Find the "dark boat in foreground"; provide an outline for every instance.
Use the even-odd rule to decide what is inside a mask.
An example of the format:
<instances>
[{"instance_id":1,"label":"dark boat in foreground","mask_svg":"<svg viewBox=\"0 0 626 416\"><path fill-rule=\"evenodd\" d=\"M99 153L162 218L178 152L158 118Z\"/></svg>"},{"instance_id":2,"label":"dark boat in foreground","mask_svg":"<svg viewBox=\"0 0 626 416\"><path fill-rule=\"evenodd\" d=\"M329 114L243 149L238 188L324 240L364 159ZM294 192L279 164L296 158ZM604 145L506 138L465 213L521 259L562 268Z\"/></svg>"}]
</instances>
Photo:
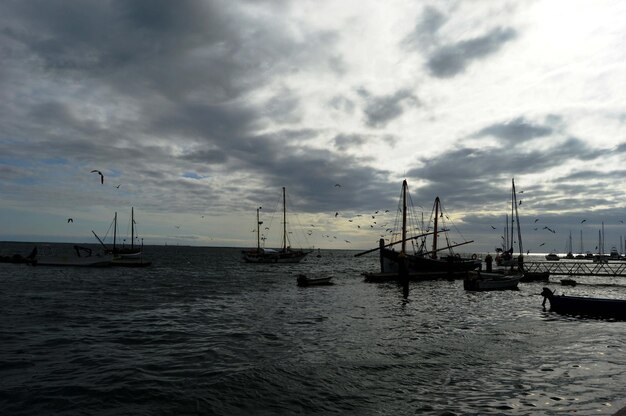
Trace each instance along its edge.
<instances>
[{"instance_id":1,"label":"dark boat in foreground","mask_svg":"<svg viewBox=\"0 0 626 416\"><path fill-rule=\"evenodd\" d=\"M612 318L620 320L626 320L626 300L618 299L597 298L573 296L556 295L548 288L544 287L541 294L544 298L542 305L545 307L546 300L550 300L550 310L560 313L575 315L589 316L607 318Z\"/></svg>"}]
</instances>

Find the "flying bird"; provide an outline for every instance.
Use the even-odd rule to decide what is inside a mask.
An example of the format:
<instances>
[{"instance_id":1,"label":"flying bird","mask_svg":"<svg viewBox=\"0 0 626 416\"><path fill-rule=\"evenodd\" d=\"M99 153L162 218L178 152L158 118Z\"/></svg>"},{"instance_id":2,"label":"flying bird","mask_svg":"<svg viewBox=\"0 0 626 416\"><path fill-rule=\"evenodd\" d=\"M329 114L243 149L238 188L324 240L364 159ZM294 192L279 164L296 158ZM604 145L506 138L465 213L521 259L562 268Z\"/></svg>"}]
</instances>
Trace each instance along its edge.
<instances>
[{"instance_id":1,"label":"flying bird","mask_svg":"<svg viewBox=\"0 0 626 416\"><path fill-rule=\"evenodd\" d=\"M497 228L495 226L491 225L491 228L495 230Z\"/></svg>"},{"instance_id":2,"label":"flying bird","mask_svg":"<svg viewBox=\"0 0 626 416\"><path fill-rule=\"evenodd\" d=\"M518 206L521 206L522 202L522 200L520 200Z\"/></svg>"},{"instance_id":3,"label":"flying bird","mask_svg":"<svg viewBox=\"0 0 626 416\"><path fill-rule=\"evenodd\" d=\"M120 184L119 183L116 187L116 189L120 189L118 188L122 185Z\"/></svg>"},{"instance_id":4,"label":"flying bird","mask_svg":"<svg viewBox=\"0 0 626 416\"><path fill-rule=\"evenodd\" d=\"M68 218L67 221L68 223L72 222L73 224L73 219L72 218Z\"/></svg>"},{"instance_id":5,"label":"flying bird","mask_svg":"<svg viewBox=\"0 0 626 416\"><path fill-rule=\"evenodd\" d=\"M622 220L618 221L623 224L625 222Z\"/></svg>"},{"instance_id":6,"label":"flying bird","mask_svg":"<svg viewBox=\"0 0 626 416\"><path fill-rule=\"evenodd\" d=\"M336 218L339 214L337 211L335 214L335 216Z\"/></svg>"},{"instance_id":7,"label":"flying bird","mask_svg":"<svg viewBox=\"0 0 626 416\"><path fill-rule=\"evenodd\" d=\"M538 222L540 220L538 218L534 220L534 223Z\"/></svg>"},{"instance_id":8,"label":"flying bird","mask_svg":"<svg viewBox=\"0 0 626 416\"><path fill-rule=\"evenodd\" d=\"M584 219L581 221L581 224L587 221L588 220Z\"/></svg>"},{"instance_id":9,"label":"flying bird","mask_svg":"<svg viewBox=\"0 0 626 416\"><path fill-rule=\"evenodd\" d=\"M341 187L341 185L337 183L338 184L333 185L336 187Z\"/></svg>"},{"instance_id":10,"label":"flying bird","mask_svg":"<svg viewBox=\"0 0 626 416\"><path fill-rule=\"evenodd\" d=\"M104 177L102 173L98 170L95 170L95 169L90 172L92 173L98 173L100 176L101 180L101 184L105 183L104 182Z\"/></svg>"},{"instance_id":11,"label":"flying bird","mask_svg":"<svg viewBox=\"0 0 626 416\"><path fill-rule=\"evenodd\" d=\"M180 229L180 225L175 225L176 230L177 229Z\"/></svg>"},{"instance_id":12,"label":"flying bird","mask_svg":"<svg viewBox=\"0 0 626 416\"><path fill-rule=\"evenodd\" d=\"M545 243L541 243L540 246L540 247L545 245Z\"/></svg>"}]
</instances>

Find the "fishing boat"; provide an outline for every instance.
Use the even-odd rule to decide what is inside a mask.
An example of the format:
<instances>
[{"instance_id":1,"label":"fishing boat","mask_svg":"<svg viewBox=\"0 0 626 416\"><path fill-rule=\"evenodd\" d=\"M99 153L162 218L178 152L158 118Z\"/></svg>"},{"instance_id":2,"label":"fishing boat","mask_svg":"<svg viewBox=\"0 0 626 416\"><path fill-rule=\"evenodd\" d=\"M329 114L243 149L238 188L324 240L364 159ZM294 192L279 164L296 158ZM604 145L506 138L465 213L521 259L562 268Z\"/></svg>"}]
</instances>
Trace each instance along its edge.
<instances>
[{"instance_id":1,"label":"fishing boat","mask_svg":"<svg viewBox=\"0 0 626 416\"><path fill-rule=\"evenodd\" d=\"M544 287L541 294L544 298L542 305L545 309L545 304L547 300L550 302L550 310L555 312L567 314L607 318L612 318L622 320L626 320L626 300L618 299L598 298L574 296L556 295L548 288Z\"/></svg>"},{"instance_id":2,"label":"fishing boat","mask_svg":"<svg viewBox=\"0 0 626 416\"><path fill-rule=\"evenodd\" d=\"M260 219L260 213L261 208L257 208L257 245L256 249L242 250L242 256L245 262L252 263L298 263L308 255L311 251L307 251L300 249L292 249L288 243L286 204L286 192L285 187L282 187L283 217L282 249L272 249L262 248L260 242L260 225L264 223Z\"/></svg>"},{"instance_id":3,"label":"fishing boat","mask_svg":"<svg viewBox=\"0 0 626 416\"><path fill-rule=\"evenodd\" d=\"M299 274L297 278L297 286L312 286L331 285L333 284L332 280L333 276L331 275L320 275L316 276L314 275L308 276L305 274Z\"/></svg>"},{"instance_id":4,"label":"fishing boat","mask_svg":"<svg viewBox=\"0 0 626 416\"><path fill-rule=\"evenodd\" d=\"M31 264L35 266L60 266L83 267L110 267L113 256L109 254L93 253L92 249L85 247L74 245L73 247L74 253L70 254L65 252L59 254L55 252L48 246L44 246L40 254L37 248L33 249L34 256L31 252L32 259Z\"/></svg>"},{"instance_id":5,"label":"fishing boat","mask_svg":"<svg viewBox=\"0 0 626 416\"><path fill-rule=\"evenodd\" d=\"M470 291L485 291L508 290L515 290L518 288L518 284L524 275L519 272L507 273L509 272L485 272L478 270L476 271L469 271L463 283L464 289Z\"/></svg>"},{"instance_id":6,"label":"fishing boat","mask_svg":"<svg viewBox=\"0 0 626 416\"><path fill-rule=\"evenodd\" d=\"M466 272L480 267L481 262L474 253L470 258L464 258L453 252L453 248L474 242L473 240L460 243L449 244L445 233L449 230L444 227L439 230L439 220L444 217L439 197L436 197L433 207L433 231L425 232L411 237L407 236L408 190L407 180L403 180L402 189L402 215L401 236L400 240L385 244L384 239L380 239L378 248L355 254L355 257L379 250L381 269L381 273L366 274L366 281L379 281L392 280L404 273L410 278L418 280L422 279L445 278L456 276L464 276ZM406 244L409 240L417 242L413 247L413 253L407 253ZM446 243L444 247L438 247L440 234L444 234ZM432 236L432 247L427 246L426 236ZM401 243L401 248L398 252L392 247ZM447 255L439 256L441 251L448 251Z\"/></svg>"}]
</instances>

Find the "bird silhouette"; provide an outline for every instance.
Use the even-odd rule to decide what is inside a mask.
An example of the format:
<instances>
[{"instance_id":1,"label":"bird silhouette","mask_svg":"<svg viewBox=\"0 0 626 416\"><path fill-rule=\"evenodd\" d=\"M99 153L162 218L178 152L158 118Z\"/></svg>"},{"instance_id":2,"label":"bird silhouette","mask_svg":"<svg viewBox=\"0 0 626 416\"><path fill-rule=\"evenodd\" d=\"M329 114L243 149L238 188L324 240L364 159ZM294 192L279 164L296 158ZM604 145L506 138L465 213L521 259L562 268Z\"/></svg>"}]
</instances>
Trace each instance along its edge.
<instances>
[{"instance_id":1,"label":"bird silhouette","mask_svg":"<svg viewBox=\"0 0 626 416\"><path fill-rule=\"evenodd\" d=\"M581 221L581 224L587 221L588 220L584 219Z\"/></svg>"},{"instance_id":2,"label":"bird silhouette","mask_svg":"<svg viewBox=\"0 0 626 416\"><path fill-rule=\"evenodd\" d=\"M100 176L101 180L101 184L105 183L104 182L104 176L99 170L95 170L95 169L90 172L92 173L98 173Z\"/></svg>"},{"instance_id":3,"label":"bird silhouette","mask_svg":"<svg viewBox=\"0 0 626 416\"><path fill-rule=\"evenodd\" d=\"M72 218L68 218L67 221L69 224L70 222L73 223L73 219Z\"/></svg>"},{"instance_id":4,"label":"bird silhouette","mask_svg":"<svg viewBox=\"0 0 626 416\"><path fill-rule=\"evenodd\" d=\"M180 225L175 225L176 230L177 229L180 229Z\"/></svg>"},{"instance_id":5,"label":"bird silhouette","mask_svg":"<svg viewBox=\"0 0 626 416\"><path fill-rule=\"evenodd\" d=\"M122 184L118 184L116 187L116 189L119 189L121 185Z\"/></svg>"},{"instance_id":6,"label":"bird silhouette","mask_svg":"<svg viewBox=\"0 0 626 416\"><path fill-rule=\"evenodd\" d=\"M495 230L497 228L495 226L491 225L491 228Z\"/></svg>"},{"instance_id":7,"label":"bird silhouette","mask_svg":"<svg viewBox=\"0 0 626 416\"><path fill-rule=\"evenodd\" d=\"M540 246L540 247L545 245L545 243L541 243Z\"/></svg>"},{"instance_id":8,"label":"bird silhouette","mask_svg":"<svg viewBox=\"0 0 626 416\"><path fill-rule=\"evenodd\" d=\"M534 220L534 223L538 222L540 220L538 218Z\"/></svg>"},{"instance_id":9,"label":"bird silhouette","mask_svg":"<svg viewBox=\"0 0 626 416\"><path fill-rule=\"evenodd\" d=\"M522 200L520 200L518 204L518 206L521 206L522 202Z\"/></svg>"},{"instance_id":10,"label":"bird silhouette","mask_svg":"<svg viewBox=\"0 0 626 416\"><path fill-rule=\"evenodd\" d=\"M335 214L335 216L336 218L339 214L337 211Z\"/></svg>"},{"instance_id":11,"label":"bird silhouette","mask_svg":"<svg viewBox=\"0 0 626 416\"><path fill-rule=\"evenodd\" d=\"M341 187L341 185L337 183L338 184L333 185L336 187Z\"/></svg>"}]
</instances>

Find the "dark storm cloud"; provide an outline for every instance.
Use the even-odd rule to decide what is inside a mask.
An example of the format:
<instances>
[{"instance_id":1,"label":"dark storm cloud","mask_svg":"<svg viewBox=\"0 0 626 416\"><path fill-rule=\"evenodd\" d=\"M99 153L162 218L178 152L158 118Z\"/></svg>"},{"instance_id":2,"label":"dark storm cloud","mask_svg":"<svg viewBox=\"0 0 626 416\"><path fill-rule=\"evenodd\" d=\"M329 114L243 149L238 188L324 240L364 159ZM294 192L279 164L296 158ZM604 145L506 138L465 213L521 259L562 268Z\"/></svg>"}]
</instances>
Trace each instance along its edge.
<instances>
[{"instance_id":1,"label":"dark storm cloud","mask_svg":"<svg viewBox=\"0 0 626 416\"><path fill-rule=\"evenodd\" d=\"M601 149L592 149L579 139L571 138L562 143L556 143L554 148L527 150L522 147L509 147L482 149L462 147L447 151L434 158L425 158L418 160L418 167L409 171L407 176L427 181L427 184L419 189L419 195L446 195L450 203L466 207L475 205L480 207L490 206L493 202L493 197L502 192L503 183L510 182L510 178L525 174L535 174L575 160L591 160L604 157L606 153ZM558 159L554 156L558 152Z\"/></svg>"},{"instance_id":2,"label":"dark storm cloud","mask_svg":"<svg viewBox=\"0 0 626 416\"><path fill-rule=\"evenodd\" d=\"M552 128L548 127L531 124L522 117L503 123L497 123L482 129L473 135L473 137L481 137L489 135L502 139L508 142L521 142L549 135L553 132Z\"/></svg>"},{"instance_id":3,"label":"dark storm cloud","mask_svg":"<svg viewBox=\"0 0 626 416\"><path fill-rule=\"evenodd\" d=\"M503 45L516 37L516 31L511 28L496 28L483 36L442 46L434 50L430 55L428 59L427 66L432 76L440 78L451 78L463 72L474 61L484 58L497 52Z\"/></svg>"},{"instance_id":4,"label":"dark storm cloud","mask_svg":"<svg viewBox=\"0 0 626 416\"><path fill-rule=\"evenodd\" d=\"M364 99L366 103L364 110L367 125L373 127L383 127L392 120L402 115L405 110L405 105L411 104L415 105L419 104L417 97L408 89L401 89L392 94L383 96L373 96L364 89L360 89L357 93Z\"/></svg>"}]
</instances>

